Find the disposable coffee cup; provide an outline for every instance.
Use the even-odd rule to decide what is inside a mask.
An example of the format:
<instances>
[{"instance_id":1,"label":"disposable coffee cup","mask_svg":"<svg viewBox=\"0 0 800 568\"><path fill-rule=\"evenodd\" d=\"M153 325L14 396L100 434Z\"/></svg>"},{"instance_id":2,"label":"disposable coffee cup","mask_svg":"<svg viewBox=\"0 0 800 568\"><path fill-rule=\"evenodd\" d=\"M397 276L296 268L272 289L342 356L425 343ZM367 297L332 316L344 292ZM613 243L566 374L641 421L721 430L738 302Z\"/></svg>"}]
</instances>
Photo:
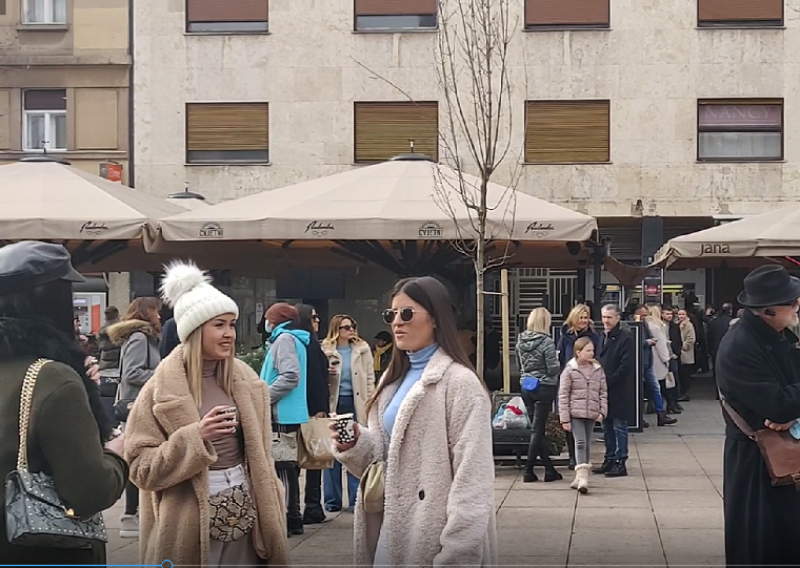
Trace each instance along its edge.
<instances>
[{"instance_id":1,"label":"disposable coffee cup","mask_svg":"<svg viewBox=\"0 0 800 568\"><path fill-rule=\"evenodd\" d=\"M354 417L352 413L345 414L332 414L331 419L339 436L339 442L343 444L352 443L355 439Z\"/></svg>"}]
</instances>

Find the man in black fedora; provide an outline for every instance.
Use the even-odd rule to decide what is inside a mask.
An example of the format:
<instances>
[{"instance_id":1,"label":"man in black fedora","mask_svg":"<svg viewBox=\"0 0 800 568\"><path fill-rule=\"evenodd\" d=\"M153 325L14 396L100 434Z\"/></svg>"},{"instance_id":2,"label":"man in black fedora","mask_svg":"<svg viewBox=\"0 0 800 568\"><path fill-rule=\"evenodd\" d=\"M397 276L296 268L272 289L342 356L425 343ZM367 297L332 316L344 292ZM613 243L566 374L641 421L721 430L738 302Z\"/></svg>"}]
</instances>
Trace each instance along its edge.
<instances>
[{"instance_id":1,"label":"man in black fedora","mask_svg":"<svg viewBox=\"0 0 800 568\"><path fill-rule=\"evenodd\" d=\"M741 318L722 339L716 360L718 386L723 399L754 431L767 427L778 430L787 430L800 415L800 351L797 347L798 338L788 329L797 325L800 305L800 279L790 276L783 267L768 264L753 271L744 279L744 290L737 299L745 309ZM726 437L724 451L724 482L725 549L727 565L755 566L800 565L800 547L796 544L800 537L800 492L793 486L773 487L758 445L737 427L728 411L723 411L726 423Z\"/></svg>"}]
</instances>

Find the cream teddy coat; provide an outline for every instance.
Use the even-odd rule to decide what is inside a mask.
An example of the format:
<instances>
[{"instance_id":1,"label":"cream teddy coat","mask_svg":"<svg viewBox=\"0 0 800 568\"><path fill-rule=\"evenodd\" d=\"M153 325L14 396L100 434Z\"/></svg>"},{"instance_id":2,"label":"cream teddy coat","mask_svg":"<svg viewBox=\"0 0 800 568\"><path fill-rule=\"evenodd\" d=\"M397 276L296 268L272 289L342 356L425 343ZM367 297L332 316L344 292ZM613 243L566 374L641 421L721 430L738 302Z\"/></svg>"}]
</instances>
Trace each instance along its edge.
<instances>
[{"instance_id":1,"label":"cream teddy coat","mask_svg":"<svg viewBox=\"0 0 800 568\"><path fill-rule=\"evenodd\" d=\"M431 566L454 565L493 566L497 564L497 540L494 495L494 463L492 449L491 406L488 394L474 372L455 362L440 349L432 356L419 381L410 390L399 409L390 443L382 422L383 413L399 386L400 380L386 387L369 413L368 427L361 427L359 439L353 448L335 455L349 471L359 477L375 458L386 458L385 505L383 514L366 514L360 492L356 506L354 532L356 565L372 567L382 522L388 551L388 562L394 566Z\"/></svg>"},{"instance_id":2,"label":"cream teddy coat","mask_svg":"<svg viewBox=\"0 0 800 568\"><path fill-rule=\"evenodd\" d=\"M178 346L158 367L154 375L145 385L132 408L125 435L125 457L130 466L130 479L141 489L140 516L140 563L152 565L159 564L166 558L176 566L209 566L209 542L208 467L218 459L212 445L202 440L199 428L199 411L190 393L183 361L183 346ZM245 454L250 474L251 489L259 516L254 540L266 553L265 565L289 565L283 488L276 473L271 455L272 436L267 385L243 362L236 360L233 375L232 397L236 406L245 442Z\"/></svg>"},{"instance_id":3,"label":"cream teddy coat","mask_svg":"<svg viewBox=\"0 0 800 568\"><path fill-rule=\"evenodd\" d=\"M356 415L356 419L362 423L366 423L366 403L375 389L376 380L374 366L374 361L369 344L362 340L351 342L351 375ZM342 356L337 350L335 341L326 340L321 343L323 351L330 361L333 357L340 362L336 367L336 374L329 376L330 412L336 412L338 402L342 365Z\"/></svg>"}]
</instances>

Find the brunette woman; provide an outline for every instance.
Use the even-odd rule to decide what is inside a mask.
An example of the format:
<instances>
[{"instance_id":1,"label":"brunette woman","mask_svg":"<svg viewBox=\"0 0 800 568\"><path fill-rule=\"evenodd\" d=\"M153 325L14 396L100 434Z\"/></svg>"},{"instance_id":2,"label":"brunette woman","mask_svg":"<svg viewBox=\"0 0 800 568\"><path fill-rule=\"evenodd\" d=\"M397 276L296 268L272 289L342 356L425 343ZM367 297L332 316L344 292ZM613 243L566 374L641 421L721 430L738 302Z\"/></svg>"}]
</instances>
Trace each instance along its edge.
<instances>
[{"instance_id":1,"label":"brunette woman","mask_svg":"<svg viewBox=\"0 0 800 568\"><path fill-rule=\"evenodd\" d=\"M87 374L86 355L74 336L72 283L84 280L72 267L69 254L63 246L32 241L23 241L0 248L0 402L0 426L4 435L0 439L0 475L3 479L18 467L20 398L23 380L31 364L41 358L51 360L42 367L33 390L32 409L27 448L29 471L33 473L46 472L56 480L58 493L62 501L82 517L90 517L112 506L123 493L129 470L121 456L123 439L119 437L104 445L111 435L111 426L105 412L97 386ZM106 565L106 546L98 542L90 548L70 549L12 544L6 537L6 514L0 517L0 561L7 565ZM0 488L0 501L5 502L5 483Z\"/></svg>"},{"instance_id":2,"label":"brunette woman","mask_svg":"<svg viewBox=\"0 0 800 568\"><path fill-rule=\"evenodd\" d=\"M531 435L523 483L538 482L538 476L534 473L535 462L540 456L545 469L544 482L551 482L561 480L562 476L555 468L549 456L545 441L545 430L547 421L558 393L559 363L556 355L555 344L549 334L551 322L551 314L546 308L540 307L531 311L527 321L527 328L520 336L515 347L521 376L520 390L531 422ZM535 391L525 387L531 380L535 381Z\"/></svg>"},{"instance_id":3,"label":"brunette woman","mask_svg":"<svg viewBox=\"0 0 800 568\"><path fill-rule=\"evenodd\" d=\"M193 264L175 263L167 268L162 288L165 299L172 305L181 343L162 363L140 393L129 417L124 455L130 464L131 479L142 489L142 522L139 563L160 565L166 557L176 566L246 566L287 565L288 559L283 491L275 472L271 454L270 402L267 385L244 363L235 358L237 304L210 284L210 279Z\"/></svg>"},{"instance_id":4,"label":"brunette woman","mask_svg":"<svg viewBox=\"0 0 800 568\"><path fill-rule=\"evenodd\" d=\"M686 309L680 308L677 313L681 338L680 371L680 401L688 401L691 384L692 376L695 371L695 351L697 340L697 331Z\"/></svg>"},{"instance_id":5,"label":"brunette woman","mask_svg":"<svg viewBox=\"0 0 800 568\"><path fill-rule=\"evenodd\" d=\"M593 328L591 317L591 312L588 306L584 304L577 304L569 313L561 330L557 347L559 361L562 372L566 365L574 356L574 344L579 337L589 337L594 345L595 353L599 353L600 338ZM569 457L569 469L574 469L576 464L575 446L573 433L568 431L566 435L566 440Z\"/></svg>"},{"instance_id":6,"label":"brunette woman","mask_svg":"<svg viewBox=\"0 0 800 568\"><path fill-rule=\"evenodd\" d=\"M330 401L329 384L328 360L321 348L317 335L319 330L320 318L315 308L306 304L296 305L299 315L299 328L310 333L310 341L306 347L307 361L307 388L306 395L309 417L326 417L330 410L329 405ZM322 470L316 469L306 469L305 474L305 506L303 514L303 525L320 524L326 520L322 505Z\"/></svg>"},{"instance_id":7,"label":"brunette woman","mask_svg":"<svg viewBox=\"0 0 800 568\"><path fill-rule=\"evenodd\" d=\"M375 377L374 362L370 346L358 334L356 321L349 315L335 315L331 320L327 336L321 345L329 361L331 377L330 385L330 412L340 414L353 413L357 421L366 423L366 405L375 388ZM333 468L325 471L324 480L325 506L329 512L341 511L343 502L342 487L342 465L335 461ZM359 479L348 473L348 494L350 511L355 507Z\"/></svg>"},{"instance_id":8,"label":"brunette woman","mask_svg":"<svg viewBox=\"0 0 800 568\"><path fill-rule=\"evenodd\" d=\"M391 363L367 406L368 426L355 425L356 441L343 445L332 427L338 457L349 471L359 477L370 467L364 478L379 476L380 467L370 466L375 460L386 460L384 496L378 499L372 492L361 493L357 503L355 523L355 566L492 566L497 565L497 547L494 494L494 465L491 441L491 403L487 392L457 341L456 324L446 286L431 277L401 279L392 292L392 308L384 311L384 320L392 326L395 344Z\"/></svg>"},{"instance_id":9,"label":"brunette woman","mask_svg":"<svg viewBox=\"0 0 800 568\"><path fill-rule=\"evenodd\" d=\"M121 401L134 401L145 384L153 375L161 360L159 348L159 337L161 330L160 316L161 302L155 297L140 297L133 300L120 322L108 328L108 335L112 342L120 347L120 379L117 398ZM130 480L126 489L125 509L120 521L120 538L139 538L139 489ZM124 433L127 422L123 420L120 427Z\"/></svg>"}]
</instances>

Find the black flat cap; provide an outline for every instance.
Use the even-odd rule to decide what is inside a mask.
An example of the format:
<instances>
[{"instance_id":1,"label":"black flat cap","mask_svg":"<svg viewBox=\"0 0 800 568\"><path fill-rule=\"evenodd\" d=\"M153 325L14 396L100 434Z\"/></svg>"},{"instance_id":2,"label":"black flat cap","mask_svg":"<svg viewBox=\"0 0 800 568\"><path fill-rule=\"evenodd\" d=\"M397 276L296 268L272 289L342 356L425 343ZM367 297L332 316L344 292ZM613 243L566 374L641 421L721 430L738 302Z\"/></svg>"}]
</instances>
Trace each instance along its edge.
<instances>
[{"instance_id":1,"label":"black flat cap","mask_svg":"<svg viewBox=\"0 0 800 568\"><path fill-rule=\"evenodd\" d=\"M35 241L23 241L0 248L0 295L17 292L58 280L63 280L73 282L82 282L86 280L72 267L70 254L63 246Z\"/></svg>"}]
</instances>

